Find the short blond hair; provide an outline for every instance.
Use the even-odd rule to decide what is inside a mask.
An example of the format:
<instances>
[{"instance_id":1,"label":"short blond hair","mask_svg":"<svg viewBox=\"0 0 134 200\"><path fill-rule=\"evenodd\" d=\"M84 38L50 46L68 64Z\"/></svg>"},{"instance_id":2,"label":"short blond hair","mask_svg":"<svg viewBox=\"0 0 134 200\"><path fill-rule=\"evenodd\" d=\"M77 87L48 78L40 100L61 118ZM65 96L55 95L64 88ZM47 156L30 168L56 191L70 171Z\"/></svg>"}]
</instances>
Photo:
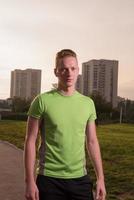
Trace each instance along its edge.
<instances>
[{"instance_id":1,"label":"short blond hair","mask_svg":"<svg viewBox=\"0 0 134 200\"><path fill-rule=\"evenodd\" d=\"M73 50L69 49L64 49L60 51L56 54L55 64L55 68L57 69L59 65L60 64L61 64L62 59L69 56L75 57L77 60L77 55L76 54Z\"/></svg>"}]
</instances>

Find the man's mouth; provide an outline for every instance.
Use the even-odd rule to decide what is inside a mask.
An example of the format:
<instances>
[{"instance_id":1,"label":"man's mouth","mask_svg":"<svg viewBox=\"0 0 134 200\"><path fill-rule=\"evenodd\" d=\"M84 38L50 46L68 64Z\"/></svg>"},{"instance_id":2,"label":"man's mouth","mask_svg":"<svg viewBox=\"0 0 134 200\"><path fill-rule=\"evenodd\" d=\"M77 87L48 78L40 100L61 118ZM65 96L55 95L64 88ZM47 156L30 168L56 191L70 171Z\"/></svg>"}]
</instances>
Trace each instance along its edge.
<instances>
[{"instance_id":1,"label":"man's mouth","mask_svg":"<svg viewBox=\"0 0 134 200\"><path fill-rule=\"evenodd\" d=\"M72 81L74 79L67 79L67 81Z\"/></svg>"}]
</instances>

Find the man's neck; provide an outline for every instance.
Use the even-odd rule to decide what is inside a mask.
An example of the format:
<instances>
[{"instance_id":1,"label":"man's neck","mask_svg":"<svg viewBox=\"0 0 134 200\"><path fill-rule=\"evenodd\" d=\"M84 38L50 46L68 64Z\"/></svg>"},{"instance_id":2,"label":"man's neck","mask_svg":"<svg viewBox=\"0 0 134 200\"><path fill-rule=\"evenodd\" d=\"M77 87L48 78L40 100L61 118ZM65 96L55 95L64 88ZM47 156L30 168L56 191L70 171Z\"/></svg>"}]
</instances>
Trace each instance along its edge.
<instances>
[{"instance_id":1,"label":"man's neck","mask_svg":"<svg viewBox=\"0 0 134 200\"><path fill-rule=\"evenodd\" d=\"M61 87L59 84L57 90L62 94L66 96L70 96L73 95L76 90L75 87Z\"/></svg>"}]
</instances>

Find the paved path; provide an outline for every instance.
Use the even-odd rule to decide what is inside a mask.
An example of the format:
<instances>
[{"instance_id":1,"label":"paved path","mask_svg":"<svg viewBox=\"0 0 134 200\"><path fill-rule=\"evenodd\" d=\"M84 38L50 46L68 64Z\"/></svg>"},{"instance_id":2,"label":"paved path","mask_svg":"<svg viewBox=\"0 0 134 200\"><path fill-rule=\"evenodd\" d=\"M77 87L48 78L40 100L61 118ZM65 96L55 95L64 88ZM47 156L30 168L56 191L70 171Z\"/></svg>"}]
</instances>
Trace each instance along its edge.
<instances>
[{"instance_id":1,"label":"paved path","mask_svg":"<svg viewBox=\"0 0 134 200\"><path fill-rule=\"evenodd\" d=\"M0 200L25 200L24 195L24 182L23 163L23 151L19 149L7 142L0 141Z\"/></svg>"}]
</instances>

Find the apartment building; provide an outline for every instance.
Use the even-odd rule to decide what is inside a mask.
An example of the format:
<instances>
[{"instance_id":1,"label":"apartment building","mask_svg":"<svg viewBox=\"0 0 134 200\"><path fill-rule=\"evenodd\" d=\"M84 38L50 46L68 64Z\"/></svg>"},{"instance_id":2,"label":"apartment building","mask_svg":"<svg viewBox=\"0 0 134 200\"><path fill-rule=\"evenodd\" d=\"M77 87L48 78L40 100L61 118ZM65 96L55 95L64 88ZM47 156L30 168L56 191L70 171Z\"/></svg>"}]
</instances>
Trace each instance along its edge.
<instances>
[{"instance_id":1,"label":"apartment building","mask_svg":"<svg viewBox=\"0 0 134 200\"><path fill-rule=\"evenodd\" d=\"M117 96L118 78L118 61L114 60L108 60L102 59L98 60L92 59L94 60L91 60L82 64L82 75L83 89L82 93L87 96L89 96L93 93L98 93L103 97L104 97L107 102L111 102L113 106L113 107L117 107Z\"/></svg>"},{"instance_id":2,"label":"apartment building","mask_svg":"<svg viewBox=\"0 0 134 200\"><path fill-rule=\"evenodd\" d=\"M41 70L35 69L28 69L24 70L16 69L15 70L11 72L11 81L10 96L11 98L16 97L18 97L28 99L33 99L36 95L40 93L41 87Z\"/></svg>"}]
</instances>

